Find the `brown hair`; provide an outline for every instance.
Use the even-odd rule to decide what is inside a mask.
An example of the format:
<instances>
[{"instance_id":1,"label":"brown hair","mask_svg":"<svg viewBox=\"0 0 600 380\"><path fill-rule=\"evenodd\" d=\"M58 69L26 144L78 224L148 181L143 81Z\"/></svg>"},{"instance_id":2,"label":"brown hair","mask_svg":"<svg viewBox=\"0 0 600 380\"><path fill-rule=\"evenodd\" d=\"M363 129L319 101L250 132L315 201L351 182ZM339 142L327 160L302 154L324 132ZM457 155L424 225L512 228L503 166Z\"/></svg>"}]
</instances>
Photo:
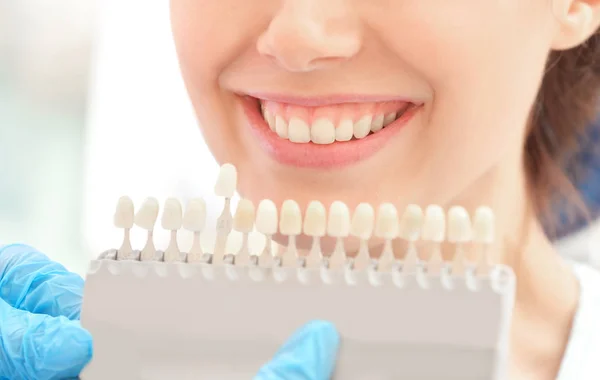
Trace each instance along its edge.
<instances>
[{"instance_id":1,"label":"brown hair","mask_svg":"<svg viewBox=\"0 0 600 380\"><path fill-rule=\"evenodd\" d=\"M600 29L586 43L568 51L551 53L548 60L545 76L533 111L531 129L526 141L526 168L536 212L547 226L549 235L555 237L558 222L556 212L557 207L564 209L567 205L569 218L560 222L574 224L577 219L583 217L589 220L589 214L573 183L582 180L587 174L586 168L573 161L579 150L581 137L594 119L598 116L600 93Z\"/></svg>"}]
</instances>

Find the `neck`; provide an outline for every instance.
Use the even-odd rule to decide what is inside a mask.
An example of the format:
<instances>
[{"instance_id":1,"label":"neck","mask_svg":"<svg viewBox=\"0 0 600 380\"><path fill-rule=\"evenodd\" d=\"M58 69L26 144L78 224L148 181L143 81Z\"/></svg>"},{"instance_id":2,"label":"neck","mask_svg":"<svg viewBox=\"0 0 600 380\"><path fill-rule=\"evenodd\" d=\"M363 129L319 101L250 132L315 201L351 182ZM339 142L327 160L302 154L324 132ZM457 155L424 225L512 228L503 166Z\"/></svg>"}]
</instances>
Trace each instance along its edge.
<instances>
[{"instance_id":1,"label":"neck","mask_svg":"<svg viewBox=\"0 0 600 380\"><path fill-rule=\"evenodd\" d=\"M497 216L497 233L496 260L513 268L517 279L517 287L511 337L511 356L514 370L521 374L540 375L544 378L554 378L559 368L569 336L573 319L577 308L579 293L578 283L573 273L555 250L532 209L525 175L521 170L514 170L520 165L509 165L514 169L498 168L481 181L486 188L475 189L475 194L493 195L484 201L469 196L468 200L491 205Z\"/></svg>"},{"instance_id":2,"label":"neck","mask_svg":"<svg viewBox=\"0 0 600 380\"><path fill-rule=\"evenodd\" d=\"M512 358L514 370L523 373L542 372L545 378L554 378L559 370L568 341L579 298L579 290L578 283L572 271L556 252L536 220L525 219L522 227L527 233L521 247L506 245L508 263L515 271L517 278L516 302L513 315L512 336Z\"/></svg>"}]
</instances>

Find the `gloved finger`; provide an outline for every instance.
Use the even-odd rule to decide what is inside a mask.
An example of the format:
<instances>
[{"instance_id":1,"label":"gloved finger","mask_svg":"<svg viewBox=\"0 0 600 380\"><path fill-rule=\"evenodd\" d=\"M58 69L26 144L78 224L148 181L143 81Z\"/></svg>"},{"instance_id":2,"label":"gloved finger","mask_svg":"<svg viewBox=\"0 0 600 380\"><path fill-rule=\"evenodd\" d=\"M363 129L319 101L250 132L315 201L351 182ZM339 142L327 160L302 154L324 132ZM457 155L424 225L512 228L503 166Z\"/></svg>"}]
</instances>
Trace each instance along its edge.
<instances>
[{"instance_id":1,"label":"gloved finger","mask_svg":"<svg viewBox=\"0 0 600 380\"><path fill-rule=\"evenodd\" d=\"M40 380L73 378L77 377L92 356L92 336L80 326L78 321L72 321L64 317L53 317L15 309L0 299L0 377L14 379L36 379Z\"/></svg>"},{"instance_id":2,"label":"gloved finger","mask_svg":"<svg viewBox=\"0 0 600 380\"><path fill-rule=\"evenodd\" d=\"M318 380L327 380L331 378L335 367L340 341L338 332L331 323L320 321L313 321L297 331L276 354L270 362L261 368L254 380L283 380L287 379Z\"/></svg>"},{"instance_id":3,"label":"gloved finger","mask_svg":"<svg viewBox=\"0 0 600 380\"><path fill-rule=\"evenodd\" d=\"M33 313L44 314L52 316L64 316L70 319L79 319L84 282L80 276L70 272L62 265L52 261L45 255L31 247L24 245L8 245L0 248L0 297L15 308L29 311Z\"/></svg>"}]
</instances>

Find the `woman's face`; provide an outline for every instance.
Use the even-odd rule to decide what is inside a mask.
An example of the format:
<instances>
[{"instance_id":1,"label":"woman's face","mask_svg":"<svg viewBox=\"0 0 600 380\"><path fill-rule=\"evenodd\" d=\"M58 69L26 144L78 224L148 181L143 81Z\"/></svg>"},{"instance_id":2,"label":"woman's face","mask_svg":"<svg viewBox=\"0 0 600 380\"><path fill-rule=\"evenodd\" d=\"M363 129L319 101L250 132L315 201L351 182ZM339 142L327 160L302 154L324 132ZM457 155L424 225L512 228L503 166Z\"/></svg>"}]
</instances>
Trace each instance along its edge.
<instances>
[{"instance_id":1,"label":"woman's face","mask_svg":"<svg viewBox=\"0 0 600 380\"><path fill-rule=\"evenodd\" d=\"M470 198L474 189L492 185L498 175L520 176L524 134L557 27L549 0L172 0L173 29L183 75L207 143L219 163L231 162L238 168L240 195L255 201L268 197L278 203L292 198L303 206L315 199L327 204L337 199L346 202L351 208L360 202L395 202L400 207L408 203L445 205Z\"/></svg>"}]
</instances>

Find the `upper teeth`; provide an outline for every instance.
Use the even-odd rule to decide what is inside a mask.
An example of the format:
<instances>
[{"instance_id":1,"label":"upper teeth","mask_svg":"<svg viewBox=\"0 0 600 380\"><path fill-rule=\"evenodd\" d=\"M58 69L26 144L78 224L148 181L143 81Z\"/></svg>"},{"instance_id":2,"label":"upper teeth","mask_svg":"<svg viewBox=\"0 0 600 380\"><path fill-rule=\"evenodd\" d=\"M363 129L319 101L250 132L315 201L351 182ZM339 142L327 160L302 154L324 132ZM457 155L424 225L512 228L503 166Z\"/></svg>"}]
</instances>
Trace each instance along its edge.
<instances>
[{"instance_id":1,"label":"upper teeth","mask_svg":"<svg viewBox=\"0 0 600 380\"><path fill-rule=\"evenodd\" d=\"M312 142L316 144L330 144L336 141L348 141L353 138L360 139L364 138L371 132L377 132L397 119L398 113L394 112L386 114L366 114L357 120L347 119L342 119L336 126L334 121L327 118L319 118L314 121L310 125L305 121L297 117L293 117L287 120L282 116L274 114L265 108L262 108L262 115L272 131L277 133L281 138L288 139L292 142L297 143L305 143Z\"/></svg>"}]
</instances>

